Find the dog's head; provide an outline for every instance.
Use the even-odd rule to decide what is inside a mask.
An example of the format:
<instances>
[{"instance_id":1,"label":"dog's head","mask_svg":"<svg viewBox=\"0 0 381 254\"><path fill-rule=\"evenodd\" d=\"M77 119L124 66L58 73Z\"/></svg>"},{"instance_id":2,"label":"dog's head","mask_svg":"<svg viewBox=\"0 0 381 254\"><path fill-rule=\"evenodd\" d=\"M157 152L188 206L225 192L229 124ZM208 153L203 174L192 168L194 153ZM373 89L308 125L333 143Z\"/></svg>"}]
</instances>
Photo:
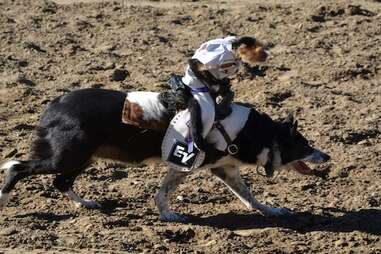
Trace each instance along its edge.
<instances>
[{"instance_id":1,"label":"dog's head","mask_svg":"<svg viewBox=\"0 0 381 254\"><path fill-rule=\"evenodd\" d=\"M269 54L269 53L263 43L262 43L253 37L241 37L232 44L233 47L236 51L238 56L242 61L243 62L248 64L252 66L259 62L263 62L268 58Z\"/></svg>"},{"instance_id":2,"label":"dog's head","mask_svg":"<svg viewBox=\"0 0 381 254\"><path fill-rule=\"evenodd\" d=\"M287 118L280 123L276 138L276 142L280 159L280 163L276 166L281 167L294 162L299 161L303 161L318 164L326 162L331 159L329 155L315 148L310 145L308 140L297 130L298 122L294 120L293 116L289 115Z\"/></svg>"}]
</instances>

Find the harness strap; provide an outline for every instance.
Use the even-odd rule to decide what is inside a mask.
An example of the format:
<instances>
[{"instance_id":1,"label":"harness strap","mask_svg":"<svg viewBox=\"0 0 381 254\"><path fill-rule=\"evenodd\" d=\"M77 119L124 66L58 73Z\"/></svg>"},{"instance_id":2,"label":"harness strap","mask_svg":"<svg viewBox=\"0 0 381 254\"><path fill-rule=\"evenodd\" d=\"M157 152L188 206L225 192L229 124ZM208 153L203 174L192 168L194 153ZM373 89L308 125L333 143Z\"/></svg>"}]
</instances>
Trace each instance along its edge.
<instances>
[{"instance_id":1,"label":"harness strap","mask_svg":"<svg viewBox=\"0 0 381 254\"><path fill-rule=\"evenodd\" d=\"M201 93L203 92L204 93L209 92L209 91L208 87L204 86L206 87L195 88L191 88L191 92L194 93L202 92Z\"/></svg>"},{"instance_id":2,"label":"harness strap","mask_svg":"<svg viewBox=\"0 0 381 254\"><path fill-rule=\"evenodd\" d=\"M234 155L238 153L239 150L237 145L235 144L234 144L229 135L226 131L223 125L218 121L217 120L214 124L214 125L216 128L221 134L224 138L227 144L227 148L226 150L230 155Z\"/></svg>"}]
</instances>

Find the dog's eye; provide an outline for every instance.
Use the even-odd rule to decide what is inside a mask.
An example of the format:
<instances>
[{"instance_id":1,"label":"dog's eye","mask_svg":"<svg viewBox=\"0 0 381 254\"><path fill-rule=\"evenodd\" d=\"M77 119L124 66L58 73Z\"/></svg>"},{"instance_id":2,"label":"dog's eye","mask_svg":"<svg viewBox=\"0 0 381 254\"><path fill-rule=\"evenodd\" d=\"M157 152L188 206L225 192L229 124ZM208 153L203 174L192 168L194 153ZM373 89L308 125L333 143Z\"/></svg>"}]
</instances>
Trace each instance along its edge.
<instances>
[{"instance_id":1,"label":"dog's eye","mask_svg":"<svg viewBox=\"0 0 381 254\"><path fill-rule=\"evenodd\" d=\"M304 141L306 142L303 142L303 148L309 148L310 146L310 145L308 141Z\"/></svg>"}]
</instances>

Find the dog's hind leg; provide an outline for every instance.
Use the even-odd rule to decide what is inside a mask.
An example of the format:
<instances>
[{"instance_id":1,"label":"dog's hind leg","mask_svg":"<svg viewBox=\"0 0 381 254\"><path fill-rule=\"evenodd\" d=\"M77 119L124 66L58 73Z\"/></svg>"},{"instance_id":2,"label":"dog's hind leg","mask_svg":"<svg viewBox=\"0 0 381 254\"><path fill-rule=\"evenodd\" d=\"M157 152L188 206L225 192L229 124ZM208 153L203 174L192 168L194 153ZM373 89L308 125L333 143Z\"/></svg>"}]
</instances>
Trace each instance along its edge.
<instances>
[{"instance_id":1,"label":"dog's hind leg","mask_svg":"<svg viewBox=\"0 0 381 254\"><path fill-rule=\"evenodd\" d=\"M74 173L72 174L63 174L57 175L53 182L54 186L61 192L66 194L75 204L77 207L84 206L84 207L93 209L94 208L101 208L101 205L95 201L81 198L73 191L72 187L76 178L79 174L82 171L74 171Z\"/></svg>"},{"instance_id":2,"label":"dog's hind leg","mask_svg":"<svg viewBox=\"0 0 381 254\"><path fill-rule=\"evenodd\" d=\"M232 166L224 166L226 167L214 168L210 171L225 183L224 184L250 209L255 209L259 210L263 214L267 216L281 216L288 215L292 212L285 208L273 208L259 203L249 189L244 183L240 175L239 168Z\"/></svg>"},{"instance_id":3,"label":"dog's hind leg","mask_svg":"<svg viewBox=\"0 0 381 254\"><path fill-rule=\"evenodd\" d=\"M165 177L159 190L155 196L155 203L159 211L160 215L160 219L164 221L175 222L185 222L188 218L185 216L171 212L168 203L172 194L180 183L184 180L188 173L181 172L174 169L170 169Z\"/></svg>"}]
</instances>

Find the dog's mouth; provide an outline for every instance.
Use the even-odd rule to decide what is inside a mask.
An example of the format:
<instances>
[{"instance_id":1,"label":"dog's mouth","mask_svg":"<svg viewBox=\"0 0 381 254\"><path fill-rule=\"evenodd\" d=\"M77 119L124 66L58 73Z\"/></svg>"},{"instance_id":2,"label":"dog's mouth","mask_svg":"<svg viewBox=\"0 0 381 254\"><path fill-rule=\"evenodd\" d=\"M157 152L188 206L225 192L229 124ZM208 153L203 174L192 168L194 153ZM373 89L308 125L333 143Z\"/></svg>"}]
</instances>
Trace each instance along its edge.
<instances>
[{"instance_id":1,"label":"dog's mouth","mask_svg":"<svg viewBox=\"0 0 381 254\"><path fill-rule=\"evenodd\" d=\"M324 164L324 163L329 161L331 157L327 154L317 149L314 149L312 153L306 157L300 160L289 163L289 168L291 168L297 172L303 175L313 175L325 178L328 176L329 170L329 166L323 167L318 167L318 169L312 169L304 162L307 162L315 164Z\"/></svg>"},{"instance_id":2,"label":"dog's mouth","mask_svg":"<svg viewBox=\"0 0 381 254\"><path fill-rule=\"evenodd\" d=\"M305 163L302 161L295 161L290 163L290 167L297 172L303 175L312 175L313 170Z\"/></svg>"},{"instance_id":3,"label":"dog's mouth","mask_svg":"<svg viewBox=\"0 0 381 254\"><path fill-rule=\"evenodd\" d=\"M324 179L326 179L328 176L330 169L329 171L329 166L321 167L314 169L310 168L305 162L301 161L295 161L288 164L288 168L290 168L302 175L311 175L323 178Z\"/></svg>"}]
</instances>

